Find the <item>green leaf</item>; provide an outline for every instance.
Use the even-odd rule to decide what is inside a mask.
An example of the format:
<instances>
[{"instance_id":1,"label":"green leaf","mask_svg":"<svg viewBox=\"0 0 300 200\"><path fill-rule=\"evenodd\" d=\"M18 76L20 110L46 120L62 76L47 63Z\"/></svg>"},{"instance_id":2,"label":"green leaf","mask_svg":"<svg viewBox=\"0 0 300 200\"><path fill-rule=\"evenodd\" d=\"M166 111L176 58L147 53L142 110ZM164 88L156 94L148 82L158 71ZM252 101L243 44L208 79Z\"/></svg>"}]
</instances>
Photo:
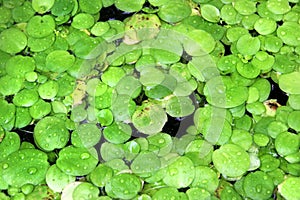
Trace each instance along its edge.
<instances>
[{"instance_id":1,"label":"green leaf","mask_svg":"<svg viewBox=\"0 0 300 200\"><path fill-rule=\"evenodd\" d=\"M36 90L28 89L27 90L26 88L22 90L15 95L14 95L13 99L13 103L17 106L29 107L31 106L38 101L39 97L38 96L38 92Z\"/></svg>"},{"instance_id":2,"label":"green leaf","mask_svg":"<svg viewBox=\"0 0 300 200\"><path fill-rule=\"evenodd\" d=\"M111 110L109 109L103 109L99 111L96 111L95 116L96 114L97 121L100 122L101 126L107 126L111 125L114 119L113 118L113 114Z\"/></svg>"},{"instance_id":3,"label":"green leaf","mask_svg":"<svg viewBox=\"0 0 300 200\"><path fill-rule=\"evenodd\" d=\"M59 154L58 158L56 162L57 167L65 173L65 174L73 176L83 176L88 174L93 171L96 166L98 162L98 158L96 150L94 148L88 149L84 148L80 148L72 146L70 146L63 148L59 153Z\"/></svg>"},{"instance_id":4,"label":"green leaf","mask_svg":"<svg viewBox=\"0 0 300 200\"><path fill-rule=\"evenodd\" d=\"M174 161L168 165L167 169L167 173L163 179L164 183L171 187L182 188L188 187L192 182L195 176L195 169L193 165L193 163L188 157L182 156L180 157L179 157Z\"/></svg>"},{"instance_id":5,"label":"green leaf","mask_svg":"<svg viewBox=\"0 0 300 200\"><path fill-rule=\"evenodd\" d=\"M101 156L104 161L111 161L115 159L122 159L124 156L124 149L122 148L122 144L115 144L107 142L101 144L100 152ZM113 166L116 167L118 166Z\"/></svg>"},{"instance_id":6,"label":"green leaf","mask_svg":"<svg viewBox=\"0 0 300 200\"><path fill-rule=\"evenodd\" d=\"M78 14L73 17L73 22L72 20L71 26L77 29L86 29L91 28L94 24L94 17L90 14L84 13L80 13Z\"/></svg>"},{"instance_id":7,"label":"green leaf","mask_svg":"<svg viewBox=\"0 0 300 200\"><path fill-rule=\"evenodd\" d=\"M299 150L300 144L299 136L289 132L286 131L281 133L276 137L275 142L275 148L279 155L284 156L297 152ZM285 145L288 144L290 145Z\"/></svg>"},{"instance_id":8,"label":"green leaf","mask_svg":"<svg viewBox=\"0 0 300 200\"><path fill-rule=\"evenodd\" d=\"M115 2L115 6L119 9L126 12L137 12L141 10L143 6L143 5L145 2L145 0L138 0L134 1L128 0L116 0Z\"/></svg>"},{"instance_id":9,"label":"green leaf","mask_svg":"<svg viewBox=\"0 0 300 200\"><path fill-rule=\"evenodd\" d=\"M1 167L3 170L3 177L6 182L13 187L20 187L26 184L30 184L37 185L41 183L44 180L49 164L47 160L47 155L43 152L36 149L23 149L15 152L11 154L1 163Z\"/></svg>"},{"instance_id":10,"label":"green leaf","mask_svg":"<svg viewBox=\"0 0 300 200\"><path fill-rule=\"evenodd\" d=\"M189 55L194 56L200 56L205 55L212 52L214 50L216 43L214 38L208 32L201 30L200 30L196 29L198 30L193 30L187 33L187 40L184 41L183 45L185 50Z\"/></svg>"},{"instance_id":11,"label":"green leaf","mask_svg":"<svg viewBox=\"0 0 300 200\"><path fill-rule=\"evenodd\" d=\"M299 80L300 74L300 72L298 72L294 71L296 72L286 73L288 74L283 74L280 76L279 77L279 85L280 89L287 93L292 94L300 94L300 88L298 87L297 87L300 83L300 78Z\"/></svg>"},{"instance_id":12,"label":"green leaf","mask_svg":"<svg viewBox=\"0 0 300 200\"><path fill-rule=\"evenodd\" d=\"M230 141L234 144L238 145L244 149L244 150L248 150L251 146L253 141L252 142L252 137L250 133L248 131L240 129L234 129L231 136Z\"/></svg>"},{"instance_id":13,"label":"green leaf","mask_svg":"<svg viewBox=\"0 0 300 200\"><path fill-rule=\"evenodd\" d=\"M103 135L106 140L114 144L120 144L124 143L128 140L130 139L132 132L130 125L120 122L115 122L111 125L106 127L103 131Z\"/></svg>"},{"instance_id":14,"label":"green leaf","mask_svg":"<svg viewBox=\"0 0 300 200\"><path fill-rule=\"evenodd\" d=\"M3 30L0 34L0 50L10 54L15 54L20 52L26 47L27 43L27 38L25 34L20 30L16 28L11 28Z\"/></svg>"},{"instance_id":15,"label":"green leaf","mask_svg":"<svg viewBox=\"0 0 300 200\"><path fill-rule=\"evenodd\" d=\"M99 195L100 191L99 192L99 188L88 182L83 182L76 186L76 187L73 192L72 197L73 195L73 199L80 199L88 197L92 199L96 199Z\"/></svg>"},{"instance_id":16,"label":"green leaf","mask_svg":"<svg viewBox=\"0 0 300 200\"><path fill-rule=\"evenodd\" d=\"M58 89L59 86L57 82L52 80L49 80L39 86L38 89L39 96L43 99L52 99L57 95Z\"/></svg>"},{"instance_id":17,"label":"green leaf","mask_svg":"<svg viewBox=\"0 0 300 200\"><path fill-rule=\"evenodd\" d=\"M142 184L139 178L136 176L132 174L125 173L121 173L114 176L112 178L107 184L105 188L106 193L111 197L114 198L127 199L131 199L135 197L142 188Z\"/></svg>"},{"instance_id":18,"label":"green leaf","mask_svg":"<svg viewBox=\"0 0 300 200\"><path fill-rule=\"evenodd\" d=\"M159 170L161 166L161 162L159 158L155 153L151 152L142 152L137 155L137 156L133 161L131 164L130 169L131 167L132 172L142 177L144 176L148 176L155 173Z\"/></svg>"},{"instance_id":19,"label":"green leaf","mask_svg":"<svg viewBox=\"0 0 300 200\"><path fill-rule=\"evenodd\" d=\"M156 191L155 192L152 197L152 200L157 200L170 198L176 200L180 200L180 194L176 188L172 187L162 187L164 188L160 188Z\"/></svg>"},{"instance_id":20,"label":"green leaf","mask_svg":"<svg viewBox=\"0 0 300 200\"><path fill-rule=\"evenodd\" d=\"M46 176L46 182L49 188L55 192L62 192L63 189L70 183L75 181L76 179L76 177L69 175L66 174L57 167L55 163L54 165L51 165L47 171Z\"/></svg>"},{"instance_id":21,"label":"green leaf","mask_svg":"<svg viewBox=\"0 0 300 200\"><path fill-rule=\"evenodd\" d=\"M160 156L164 156L171 152L173 146L173 142L171 136L165 133L158 133L147 137L147 139L149 143L149 145L152 145L152 147L157 148L158 148L157 155ZM155 151L156 153L156 150Z\"/></svg>"},{"instance_id":22,"label":"green leaf","mask_svg":"<svg viewBox=\"0 0 300 200\"><path fill-rule=\"evenodd\" d=\"M240 37L237 42L236 47L239 52L244 55L254 55L259 51L260 47L260 41L258 37L253 37L249 35L244 35Z\"/></svg>"},{"instance_id":23,"label":"green leaf","mask_svg":"<svg viewBox=\"0 0 300 200\"><path fill-rule=\"evenodd\" d=\"M197 187L202 188L206 190L211 193L214 193L217 188L218 188L219 182L218 176L216 172L212 169L207 166L198 166L196 167L195 168L195 177L191 185L193 187Z\"/></svg>"},{"instance_id":24,"label":"green leaf","mask_svg":"<svg viewBox=\"0 0 300 200\"><path fill-rule=\"evenodd\" d=\"M298 177L289 176L278 186L278 190L281 195L286 199L291 200L300 198L300 194L297 192L299 187L300 187L300 178Z\"/></svg>"},{"instance_id":25,"label":"green leaf","mask_svg":"<svg viewBox=\"0 0 300 200\"><path fill-rule=\"evenodd\" d=\"M89 123L79 124L77 128L72 132L71 136L71 140L72 144L76 147L82 147L89 148L95 146L100 140L101 136L101 132L99 128L98 128L96 124Z\"/></svg>"},{"instance_id":26,"label":"green leaf","mask_svg":"<svg viewBox=\"0 0 300 200\"><path fill-rule=\"evenodd\" d=\"M283 45L283 44L282 40L278 37L273 35L266 35L268 36L263 36L260 38L262 42L261 41L261 45L262 49L267 51L275 53L279 51Z\"/></svg>"},{"instance_id":27,"label":"green leaf","mask_svg":"<svg viewBox=\"0 0 300 200\"><path fill-rule=\"evenodd\" d=\"M203 18L210 22L219 22L220 18L220 12L218 8L210 4L205 4L201 6L201 14Z\"/></svg>"},{"instance_id":28,"label":"green leaf","mask_svg":"<svg viewBox=\"0 0 300 200\"><path fill-rule=\"evenodd\" d=\"M96 36L101 36L107 32L110 28L110 26L108 22L96 22L91 29L91 33Z\"/></svg>"},{"instance_id":29,"label":"green leaf","mask_svg":"<svg viewBox=\"0 0 300 200\"><path fill-rule=\"evenodd\" d=\"M53 72L61 73L67 70L73 65L75 61L75 57L68 52L63 50L55 50L48 54L46 58L46 65L47 69Z\"/></svg>"},{"instance_id":30,"label":"green leaf","mask_svg":"<svg viewBox=\"0 0 300 200\"><path fill-rule=\"evenodd\" d=\"M255 172L249 173L245 178L243 182L243 187L247 197L251 198L252 199L267 199L271 197L274 189L273 179L264 172L258 171Z\"/></svg>"},{"instance_id":31,"label":"green leaf","mask_svg":"<svg viewBox=\"0 0 300 200\"><path fill-rule=\"evenodd\" d=\"M125 76L125 70L119 67L111 67L103 73L101 77L101 79L103 82L111 87L112 87L116 86L121 79Z\"/></svg>"},{"instance_id":32,"label":"green leaf","mask_svg":"<svg viewBox=\"0 0 300 200\"><path fill-rule=\"evenodd\" d=\"M290 128L291 128L298 132L300 131L300 111L294 111L290 113L288 117L288 121L287 121Z\"/></svg>"},{"instance_id":33,"label":"green leaf","mask_svg":"<svg viewBox=\"0 0 300 200\"><path fill-rule=\"evenodd\" d=\"M13 125L17 128L22 128L27 126L31 123L32 119L28 108L18 107L16 107L15 120L15 125Z\"/></svg>"},{"instance_id":34,"label":"green leaf","mask_svg":"<svg viewBox=\"0 0 300 200\"><path fill-rule=\"evenodd\" d=\"M168 100L166 106L166 111L170 116L175 117L184 117L189 115L193 113L195 109L195 108L192 101L189 97L174 96L169 99Z\"/></svg>"},{"instance_id":35,"label":"green leaf","mask_svg":"<svg viewBox=\"0 0 300 200\"><path fill-rule=\"evenodd\" d=\"M173 91L175 93L173 94L178 94L182 95L179 90L183 88L178 88L178 83L177 83L175 78L172 76L168 74L165 74L165 77L163 81L159 84L153 87L146 87L144 90L147 97L155 99L161 99L167 96L172 94ZM184 88L187 87L187 84L182 83L184 84L180 85ZM187 95L189 95L188 93ZM189 90L188 91L189 93Z\"/></svg>"},{"instance_id":36,"label":"green leaf","mask_svg":"<svg viewBox=\"0 0 300 200\"><path fill-rule=\"evenodd\" d=\"M113 175L113 171L110 167L103 164L99 164L90 174L89 177L92 183L98 187L104 187L111 179Z\"/></svg>"},{"instance_id":37,"label":"green leaf","mask_svg":"<svg viewBox=\"0 0 300 200\"><path fill-rule=\"evenodd\" d=\"M242 18L238 13L234 7L230 4L226 4L222 6L220 14L221 14L221 19L225 21L228 24L232 25L236 24L240 22ZM246 10L247 12L247 9Z\"/></svg>"},{"instance_id":38,"label":"green leaf","mask_svg":"<svg viewBox=\"0 0 300 200\"><path fill-rule=\"evenodd\" d=\"M102 6L102 1L100 0L80 0L78 1L80 9L80 10L85 13L92 14L96 14L101 10Z\"/></svg>"},{"instance_id":39,"label":"green leaf","mask_svg":"<svg viewBox=\"0 0 300 200\"><path fill-rule=\"evenodd\" d=\"M300 34L300 33L294 30L298 30L300 27L300 26L298 23L294 22L285 22L280 26L278 27L277 31L277 35L283 42L284 43L290 46L296 46L300 45L300 40L299 42Z\"/></svg>"},{"instance_id":40,"label":"green leaf","mask_svg":"<svg viewBox=\"0 0 300 200\"><path fill-rule=\"evenodd\" d=\"M191 188L186 191L186 194L189 200L205 199L211 199L211 195L208 191L201 188Z\"/></svg>"},{"instance_id":41,"label":"green leaf","mask_svg":"<svg viewBox=\"0 0 300 200\"><path fill-rule=\"evenodd\" d=\"M55 149L59 149L65 147L69 139L69 135L70 135L67 129L63 120L59 118L50 116L42 119L37 123L34 129L34 137L35 141L39 148L40 148L45 151L51 151Z\"/></svg>"},{"instance_id":42,"label":"green leaf","mask_svg":"<svg viewBox=\"0 0 300 200\"><path fill-rule=\"evenodd\" d=\"M261 171L268 172L275 170L280 166L280 162L277 158L273 156L268 154L265 154L259 157L260 161L260 166L259 168Z\"/></svg>"},{"instance_id":43,"label":"green leaf","mask_svg":"<svg viewBox=\"0 0 300 200\"><path fill-rule=\"evenodd\" d=\"M252 14L256 12L256 2L255 2L248 0L238 0L233 3L233 7L242 15L248 15Z\"/></svg>"},{"instance_id":44,"label":"green leaf","mask_svg":"<svg viewBox=\"0 0 300 200\"><path fill-rule=\"evenodd\" d=\"M9 75L5 75L0 78L0 93L4 96L14 95L14 94L18 93L21 89L23 85L23 80L20 78L13 77Z\"/></svg>"},{"instance_id":45,"label":"green leaf","mask_svg":"<svg viewBox=\"0 0 300 200\"><path fill-rule=\"evenodd\" d=\"M114 120L117 121L122 121L127 122L131 121L131 118L134 112L135 112L136 104L130 96L126 95L114 95L112 99L111 111L113 112Z\"/></svg>"},{"instance_id":46,"label":"green leaf","mask_svg":"<svg viewBox=\"0 0 300 200\"><path fill-rule=\"evenodd\" d=\"M180 21L189 16L192 12L190 5L188 3L181 1L169 2L165 4L162 5L159 10L158 15L161 19L169 23L176 23Z\"/></svg>"},{"instance_id":47,"label":"green leaf","mask_svg":"<svg viewBox=\"0 0 300 200\"><path fill-rule=\"evenodd\" d=\"M290 96L289 94L288 103L292 108L296 110L300 110L300 94L291 94Z\"/></svg>"},{"instance_id":48,"label":"green leaf","mask_svg":"<svg viewBox=\"0 0 300 200\"><path fill-rule=\"evenodd\" d=\"M204 88L204 94L207 98L207 101L211 104L217 107L224 108L232 108L240 105L244 103L248 98L248 91L246 87L236 85L230 80L224 77L216 77L211 79L210 79L206 84Z\"/></svg>"},{"instance_id":49,"label":"green leaf","mask_svg":"<svg viewBox=\"0 0 300 200\"><path fill-rule=\"evenodd\" d=\"M147 87L152 87L161 84L165 78L165 76L164 72L156 68L150 67L148 67L144 69L140 72L140 80L141 84L142 84Z\"/></svg>"},{"instance_id":50,"label":"green leaf","mask_svg":"<svg viewBox=\"0 0 300 200\"><path fill-rule=\"evenodd\" d=\"M35 67L35 62L33 58L28 56L24 56L18 55L19 56L15 56L8 60L6 64L6 73L10 75L19 78L24 78L26 73L34 71Z\"/></svg>"},{"instance_id":51,"label":"green leaf","mask_svg":"<svg viewBox=\"0 0 300 200\"><path fill-rule=\"evenodd\" d=\"M2 140L0 143L0 150L2 155L0 158L0 160L1 162L6 159L6 157L10 155L12 153L16 151L20 148L20 138L18 134L14 132L2 132L0 133Z\"/></svg>"},{"instance_id":52,"label":"green leaf","mask_svg":"<svg viewBox=\"0 0 300 200\"><path fill-rule=\"evenodd\" d=\"M268 18L261 18L257 20L254 25L254 29L261 35L267 35L272 33L276 30L277 26L276 21Z\"/></svg>"},{"instance_id":53,"label":"green leaf","mask_svg":"<svg viewBox=\"0 0 300 200\"><path fill-rule=\"evenodd\" d=\"M26 27L26 31L29 36L36 38L42 38L47 36L54 32L55 28L55 22L52 16L48 15L45 15L41 16L35 16L30 19Z\"/></svg>"},{"instance_id":54,"label":"green leaf","mask_svg":"<svg viewBox=\"0 0 300 200\"><path fill-rule=\"evenodd\" d=\"M16 109L14 104L9 103L5 100L1 99L0 102L0 111L1 109L0 116L0 124L2 125L6 124L13 119L14 115L15 115L15 111Z\"/></svg>"},{"instance_id":55,"label":"green leaf","mask_svg":"<svg viewBox=\"0 0 300 200\"><path fill-rule=\"evenodd\" d=\"M31 3L26 1L22 6L18 6L13 9L12 12L12 18L13 18L15 22L26 22L28 21L34 16L35 12L33 8L32 7Z\"/></svg>"},{"instance_id":56,"label":"green leaf","mask_svg":"<svg viewBox=\"0 0 300 200\"><path fill-rule=\"evenodd\" d=\"M7 8L3 6L1 6L0 9L1 14L0 19L0 24L4 24L8 23L11 19L12 18L12 14L11 9Z\"/></svg>"},{"instance_id":57,"label":"green leaf","mask_svg":"<svg viewBox=\"0 0 300 200\"><path fill-rule=\"evenodd\" d=\"M32 52L41 52L49 48L54 43L56 38L54 33L51 34L45 37L41 38L28 37L28 46Z\"/></svg>"},{"instance_id":58,"label":"green leaf","mask_svg":"<svg viewBox=\"0 0 300 200\"><path fill-rule=\"evenodd\" d=\"M267 9L269 9L272 13L277 14L284 14L291 10L291 8L289 4L289 1L287 0L271 0L266 2Z\"/></svg>"},{"instance_id":59,"label":"green leaf","mask_svg":"<svg viewBox=\"0 0 300 200\"><path fill-rule=\"evenodd\" d=\"M137 108L132 117L132 122L135 127L141 132L148 135L154 134L160 132L165 124L167 120L167 116L164 110L159 105L151 103L147 103Z\"/></svg>"},{"instance_id":60,"label":"green leaf","mask_svg":"<svg viewBox=\"0 0 300 200\"><path fill-rule=\"evenodd\" d=\"M122 77L118 83L117 82L116 89L117 93L122 95L123 94L130 96L131 98L135 98L139 96L142 88L141 85L140 81L133 76L126 76Z\"/></svg>"},{"instance_id":61,"label":"green leaf","mask_svg":"<svg viewBox=\"0 0 300 200\"><path fill-rule=\"evenodd\" d=\"M51 9L51 13L56 16L62 16L70 14L73 10L75 5L75 1L71 0L55 0L55 2Z\"/></svg>"},{"instance_id":62,"label":"green leaf","mask_svg":"<svg viewBox=\"0 0 300 200\"><path fill-rule=\"evenodd\" d=\"M218 149L213 152L213 162L216 168L223 176L230 177L238 177L243 175L249 169L250 165L250 160L249 156L245 151L245 150L238 146L234 144L225 144Z\"/></svg>"},{"instance_id":63,"label":"green leaf","mask_svg":"<svg viewBox=\"0 0 300 200\"><path fill-rule=\"evenodd\" d=\"M50 10L54 4L55 0L32 0L32 8L37 12L41 14L43 14Z\"/></svg>"}]
</instances>

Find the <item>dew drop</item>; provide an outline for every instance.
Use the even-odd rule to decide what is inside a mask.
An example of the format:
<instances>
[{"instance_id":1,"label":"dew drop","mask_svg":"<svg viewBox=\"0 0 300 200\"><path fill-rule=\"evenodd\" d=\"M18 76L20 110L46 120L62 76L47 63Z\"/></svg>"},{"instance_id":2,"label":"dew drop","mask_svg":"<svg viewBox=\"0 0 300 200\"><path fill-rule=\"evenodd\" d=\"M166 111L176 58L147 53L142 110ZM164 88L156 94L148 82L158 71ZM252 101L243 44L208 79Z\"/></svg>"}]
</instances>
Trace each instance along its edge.
<instances>
[{"instance_id":1,"label":"dew drop","mask_svg":"<svg viewBox=\"0 0 300 200\"><path fill-rule=\"evenodd\" d=\"M4 168L4 170L8 168L10 166L6 163L4 163L2 167L3 170Z\"/></svg>"},{"instance_id":2,"label":"dew drop","mask_svg":"<svg viewBox=\"0 0 300 200\"><path fill-rule=\"evenodd\" d=\"M84 160L89 158L90 156L90 154L88 153L83 153L79 156L82 157L80 158Z\"/></svg>"},{"instance_id":3,"label":"dew drop","mask_svg":"<svg viewBox=\"0 0 300 200\"><path fill-rule=\"evenodd\" d=\"M174 176L178 174L178 170L176 169L170 169L169 174L172 176Z\"/></svg>"},{"instance_id":4,"label":"dew drop","mask_svg":"<svg viewBox=\"0 0 300 200\"><path fill-rule=\"evenodd\" d=\"M256 192L260 193L262 189L262 186L260 184L256 186Z\"/></svg>"},{"instance_id":5,"label":"dew drop","mask_svg":"<svg viewBox=\"0 0 300 200\"><path fill-rule=\"evenodd\" d=\"M28 168L27 172L30 174L34 174L38 171L37 170L35 167L32 167Z\"/></svg>"},{"instance_id":6,"label":"dew drop","mask_svg":"<svg viewBox=\"0 0 300 200\"><path fill-rule=\"evenodd\" d=\"M159 142L161 144L165 142L165 140L163 139L159 139L158 143Z\"/></svg>"},{"instance_id":7,"label":"dew drop","mask_svg":"<svg viewBox=\"0 0 300 200\"><path fill-rule=\"evenodd\" d=\"M24 159L25 157L25 155L23 154L19 154L20 159Z\"/></svg>"}]
</instances>

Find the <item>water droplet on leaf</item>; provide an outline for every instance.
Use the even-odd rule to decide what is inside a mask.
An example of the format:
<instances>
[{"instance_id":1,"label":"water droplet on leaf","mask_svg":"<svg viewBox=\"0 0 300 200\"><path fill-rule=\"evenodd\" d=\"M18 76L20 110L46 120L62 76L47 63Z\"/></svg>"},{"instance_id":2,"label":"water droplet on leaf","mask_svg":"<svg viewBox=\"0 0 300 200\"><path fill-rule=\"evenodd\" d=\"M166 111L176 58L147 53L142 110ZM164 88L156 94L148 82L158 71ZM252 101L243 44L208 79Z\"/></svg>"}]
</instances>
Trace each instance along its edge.
<instances>
[{"instance_id":1,"label":"water droplet on leaf","mask_svg":"<svg viewBox=\"0 0 300 200\"><path fill-rule=\"evenodd\" d=\"M32 168L28 168L27 172L30 174L35 174L37 171L38 170L34 167L30 167Z\"/></svg>"},{"instance_id":2,"label":"water droplet on leaf","mask_svg":"<svg viewBox=\"0 0 300 200\"><path fill-rule=\"evenodd\" d=\"M6 163L4 163L2 167L4 169L6 169L10 166Z\"/></svg>"},{"instance_id":3,"label":"water droplet on leaf","mask_svg":"<svg viewBox=\"0 0 300 200\"><path fill-rule=\"evenodd\" d=\"M82 157L80 158L84 160L89 158L90 156L90 154L88 153L82 153L80 157Z\"/></svg>"}]
</instances>

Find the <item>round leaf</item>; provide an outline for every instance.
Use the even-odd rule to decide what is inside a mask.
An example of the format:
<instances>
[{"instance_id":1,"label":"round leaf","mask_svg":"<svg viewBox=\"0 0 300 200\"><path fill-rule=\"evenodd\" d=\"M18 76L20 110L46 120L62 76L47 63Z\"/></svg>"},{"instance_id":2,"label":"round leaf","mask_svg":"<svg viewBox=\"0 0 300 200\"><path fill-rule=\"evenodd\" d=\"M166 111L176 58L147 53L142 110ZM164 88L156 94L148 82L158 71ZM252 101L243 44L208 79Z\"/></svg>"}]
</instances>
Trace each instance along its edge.
<instances>
[{"instance_id":1,"label":"round leaf","mask_svg":"<svg viewBox=\"0 0 300 200\"><path fill-rule=\"evenodd\" d=\"M56 162L58 168L64 172L65 174L75 176L83 176L89 174L96 166L98 162L98 160L97 153L95 149L92 149L80 148L72 146L67 146L69 147L64 148L59 152L59 156Z\"/></svg>"},{"instance_id":2,"label":"round leaf","mask_svg":"<svg viewBox=\"0 0 300 200\"><path fill-rule=\"evenodd\" d=\"M20 52L26 47L27 43L27 38L25 34L20 30L16 28L10 28L5 30L0 33L0 50L1 50L7 53L12 54L18 53Z\"/></svg>"},{"instance_id":3,"label":"round leaf","mask_svg":"<svg viewBox=\"0 0 300 200\"><path fill-rule=\"evenodd\" d=\"M249 156L245 151L245 150L238 146L234 144L225 144L218 149L213 152L213 162L217 170L225 176L232 177L238 177L242 175L249 169L250 165L250 160Z\"/></svg>"},{"instance_id":4,"label":"round leaf","mask_svg":"<svg viewBox=\"0 0 300 200\"><path fill-rule=\"evenodd\" d=\"M37 12L41 14L43 14L51 9L51 8L54 4L55 0L32 0L32 8Z\"/></svg>"},{"instance_id":5,"label":"round leaf","mask_svg":"<svg viewBox=\"0 0 300 200\"><path fill-rule=\"evenodd\" d=\"M165 4L162 5L159 10L158 15L161 19L167 22L172 23L176 23L182 20L190 15L192 11L190 6L186 3L181 1L176 1L178 2L169 2Z\"/></svg>"},{"instance_id":6,"label":"round leaf","mask_svg":"<svg viewBox=\"0 0 300 200\"><path fill-rule=\"evenodd\" d=\"M65 187L67 185L72 182L74 182L76 178L74 176L68 175L63 172L54 164L47 170L46 177L46 182L50 189L54 191L55 192L62 192L62 191Z\"/></svg>"},{"instance_id":7,"label":"round leaf","mask_svg":"<svg viewBox=\"0 0 300 200\"><path fill-rule=\"evenodd\" d=\"M220 19L220 13L219 9L212 5L208 4L205 4L201 6L201 14L203 18L210 22L218 22Z\"/></svg>"},{"instance_id":8,"label":"round leaf","mask_svg":"<svg viewBox=\"0 0 300 200\"><path fill-rule=\"evenodd\" d=\"M128 200L134 198L138 193L141 190L142 186L140 179L134 175L133 174L123 173L124 174L119 174L112 177L111 181L106 185L105 190L108 195L113 198L128 199Z\"/></svg>"},{"instance_id":9,"label":"round leaf","mask_svg":"<svg viewBox=\"0 0 300 200\"><path fill-rule=\"evenodd\" d=\"M143 6L143 5L145 2L145 0L138 0L134 1L128 0L116 0L115 2L115 6L119 9L126 12L136 12L141 10Z\"/></svg>"},{"instance_id":10,"label":"round leaf","mask_svg":"<svg viewBox=\"0 0 300 200\"><path fill-rule=\"evenodd\" d=\"M72 144L76 147L82 147L89 148L95 146L100 140L101 136L101 132L99 128L98 128L96 124L88 123L83 123L85 124L81 124L72 132L71 136L71 140Z\"/></svg>"},{"instance_id":11,"label":"round leaf","mask_svg":"<svg viewBox=\"0 0 300 200\"><path fill-rule=\"evenodd\" d=\"M55 22L51 15L44 15L42 16L35 16L30 19L26 27L26 30L29 36L36 38L41 38L45 37L49 35L54 32L55 26Z\"/></svg>"},{"instance_id":12,"label":"round leaf","mask_svg":"<svg viewBox=\"0 0 300 200\"><path fill-rule=\"evenodd\" d=\"M300 78L299 80L300 75L300 72L290 72L292 73L282 74L279 78L279 85L280 89L287 93L292 94L300 94L300 88L296 86L300 84Z\"/></svg>"},{"instance_id":13,"label":"round leaf","mask_svg":"<svg viewBox=\"0 0 300 200\"><path fill-rule=\"evenodd\" d=\"M50 117L50 116L42 119L37 123L34 129L34 136L33 134L36 143L41 149L47 151L51 151L58 148L63 148L67 143L69 139L69 133L67 129L63 120L59 118L55 117Z\"/></svg>"},{"instance_id":14,"label":"round leaf","mask_svg":"<svg viewBox=\"0 0 300 200\"><path fill-rule=\"evenodd\" d=\"M38 98L38 94L36 90L27 89L23 89L13 97L13 103L17 106L29 107L33 105L34 103L38 101L39 97Z\"/></svg>"},{"instance_id":15,"label":"round leaf","mask_svg":"<svg viewBox=\"0 0 300 200\"><path fill-rule=\"evenodd\" d=\"M47 69L53 72L61 73L67 70L73 65L75 61L75 57L68 52L63 50L55 50L48 54L46 58L46 65Z\"/></svg>"},{"instance_id":16,"label":"round leaf","mask_svg":"<svg viewBox=\"0 0 300 200\"><path fill-rule=\"evenodd\" d=\"M17 187L18 188L26 184L30 184L37 185L41 183L44 179L49 166L47 154L43 152L36 149L23 149L15 152L9 155L1 164L1 168L3 169L2 174L4 179L7 183L13 187Z\"/></svg>"},{"instance_id":17,"label":"round leaf","mask_svg":"<svg viewBox=\"0 0 300 200\"><path fill-rule=\"evenodd\" d=\"M164 183L171 187L182 188L188 187L192 182L194 178L195 174L195 170L193 164L193 163L188 157L182 156L183 157L178 157L175 161L168 165L167 169L167 173L163 179Z\"/></svg>"},{"instance_id":18,"label":"round leaf","mask_svg":"<svg viewBox=\"0 0 300 200\"><path fill-rule=\"evenodd\" d=\"M294 153L295 153L299 150L300 144L299 136L289 132L286 131L281 133L276 137L275 142L275 148L279 155L284 156ZM290 144L288 145L285 144Z\"/></svg>"},{"instance_id":19,"label":"round leaf","mask_svg":"<svg viewBox=\"0 0 300 200\"><path fill-rule=\"evenodd\" d=\"M145 134L153 134L157 133L161 131L164 125L167 120L167 116L165 112L159 105L149 103L137 109L134 113L132 117L132 121L134 126L141 132Z\"/></svg>"},{"instance_id":20,"label":"round leaf","mask_svg":"<svg viewBox=\"0 0 300 200\"><path fill-rule=\"evenodd\" d=\"M256 172L250 173L246 176L243 182L243 187L247 197L251 198L252 199L267 199L271 197L274 189L274 186L272 178L265 173L266 172L257 171Z\"/></svg>"},{"instance_id":21,"label":"round leaf","mask_svg":"<svg viewBox=\"0 0 300 200\"><path fill-rule=\"evenodd\" d=\"M239 38L237 42L236 47L239 52L244 55L253 55L257 53L259 51L260 47L260 42L259 38L250 36L251 35L243 35L243 36Z\"/></svg>"},{"instance_id":22,"label":"round leaf","mask_svg":"<svg viewBox=\"0 0 300 200\"><path fill-rule=\"evenodd\" d=\"M291 176L286 179L278 186L278 190L281 195L286 199L289 200L298 199L300 198L300 194L298 193L298 189L300 186L300 178L298 177L293 177Z\"/></svg>"}]
</instances>

